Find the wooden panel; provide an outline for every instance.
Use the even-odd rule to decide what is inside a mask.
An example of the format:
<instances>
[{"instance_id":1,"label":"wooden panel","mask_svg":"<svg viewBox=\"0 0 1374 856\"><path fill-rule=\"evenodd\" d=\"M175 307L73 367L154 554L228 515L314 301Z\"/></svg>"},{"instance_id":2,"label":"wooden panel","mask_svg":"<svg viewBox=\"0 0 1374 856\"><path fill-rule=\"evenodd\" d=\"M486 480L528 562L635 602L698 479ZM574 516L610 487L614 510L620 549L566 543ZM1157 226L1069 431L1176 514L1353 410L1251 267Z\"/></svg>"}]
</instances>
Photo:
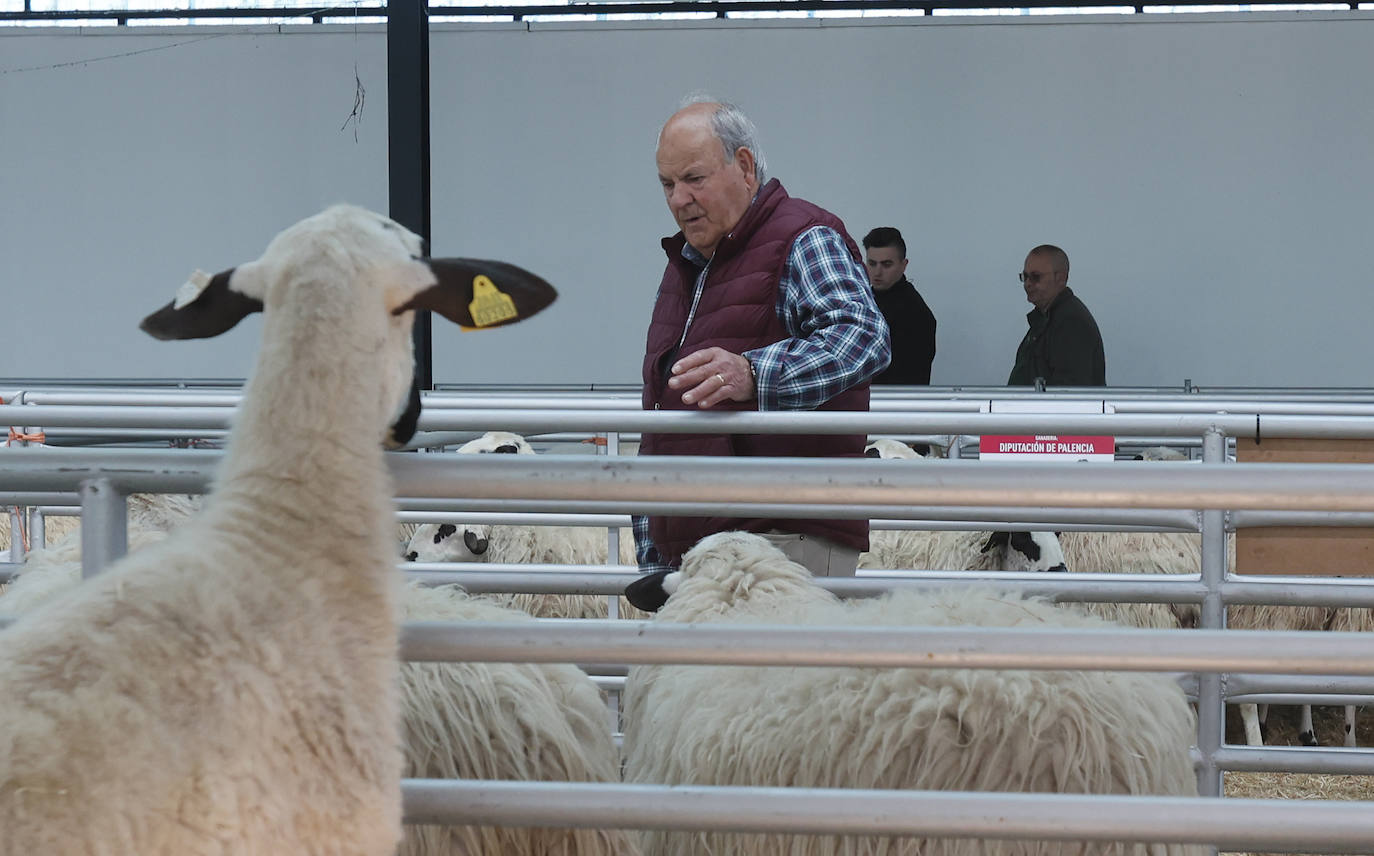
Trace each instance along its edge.
<instances>
[{"instance_id":1,"label":"wooden panel","mask_svg":"<svg viewBox=\"0 0 1374 856\"><path fill-rule=\"evenodd\" d=\"M1243 574L1266 574L1340 576L1374 576L1374 528L1326 527L1264 527L1238 530L1236 541L1236 571ZM1307 439L1271 439L1257 443L1249 439L1237 439L1237 459L1244 462L1351 463L1374 463L1374 442L1362 440Z\"/></svg>"}]
</instances>

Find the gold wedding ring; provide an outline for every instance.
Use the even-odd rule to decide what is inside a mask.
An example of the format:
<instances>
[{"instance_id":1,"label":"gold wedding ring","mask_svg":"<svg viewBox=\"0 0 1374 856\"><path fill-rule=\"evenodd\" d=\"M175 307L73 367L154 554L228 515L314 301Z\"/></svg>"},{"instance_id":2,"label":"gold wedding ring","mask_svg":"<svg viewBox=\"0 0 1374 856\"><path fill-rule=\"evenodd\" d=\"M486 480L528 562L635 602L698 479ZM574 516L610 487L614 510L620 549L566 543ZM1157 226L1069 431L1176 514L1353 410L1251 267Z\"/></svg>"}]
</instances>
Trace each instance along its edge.
<instances>
[{"instance_id":1,"label":"gold wedding ring","mask_svg":"<svg viewBox=\"0 0 1374 856\"><path fill-rule=\"evenodd\" d=\"M722 386L726 384L726 380L721 373L716 373L715 377L716 376L719 380Z\"/></svg>"}]
</instances>

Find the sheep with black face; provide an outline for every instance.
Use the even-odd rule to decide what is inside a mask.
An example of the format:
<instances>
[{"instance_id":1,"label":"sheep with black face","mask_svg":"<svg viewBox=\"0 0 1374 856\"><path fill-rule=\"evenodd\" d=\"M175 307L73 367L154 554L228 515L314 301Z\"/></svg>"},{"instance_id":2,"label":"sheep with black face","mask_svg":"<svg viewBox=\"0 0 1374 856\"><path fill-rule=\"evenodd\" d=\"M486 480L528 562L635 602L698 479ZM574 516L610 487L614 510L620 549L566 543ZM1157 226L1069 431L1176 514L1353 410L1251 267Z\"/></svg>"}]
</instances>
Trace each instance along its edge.
<instances>
[{"instance_id":1,"label":"sheep with black face","mask_svg":"<svg viewBox=\"0 0 1374 856\"><path fill-rule=\"evenodd\" d=\"M607 532L603 528L582 526L507 524L484 524L457 521L443 524L427 523L417 527L405 551L406 561L426 563L471 562L503 564L535 564L606 565L609 551ZM543 618L606 618L609 612L607 596L594 595L522 593L488 598ZM536 454L522 435L494 430L458 448L459 454ZM633 534L627 526L618 531L618 562L623 565L635 565ZM617 606L621 617L643 618L643 614L623 601Z\"/></svg>"},{"instance_id":2,"label":"sheep with black face","mask_svg":"<svg viewBox=\"0 0 1374 856\"><path fill-rule=\"evenodd\" d=\"M870 549L859 557L858 568L888 570L987 570L1010 571L1065 571L1065 557L1054 532L987 532L944 530L875 530L870 532ZM866 446L865 455L872 458L921 461L925 458L903 442L891 438L877 437Z\"/></svg>"}]
</instances>

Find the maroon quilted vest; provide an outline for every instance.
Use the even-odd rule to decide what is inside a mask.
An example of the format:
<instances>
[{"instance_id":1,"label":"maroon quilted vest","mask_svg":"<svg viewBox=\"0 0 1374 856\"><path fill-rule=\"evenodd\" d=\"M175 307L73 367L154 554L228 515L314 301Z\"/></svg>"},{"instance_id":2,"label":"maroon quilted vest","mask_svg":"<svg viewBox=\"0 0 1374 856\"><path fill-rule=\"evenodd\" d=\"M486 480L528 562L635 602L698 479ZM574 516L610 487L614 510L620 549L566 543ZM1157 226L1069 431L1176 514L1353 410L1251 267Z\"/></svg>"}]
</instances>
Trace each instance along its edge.
<instances>
[{"instance_id":1,"label":"maroon quilted vest","mask_svg":"<svg viewBox=\"0 0 1374 856\"><path fill-rule=\"evenodd\" d=\"M790 197L776 179L765 184L734 230L718 243L691 328L678 348L690 309L698 268L680 255L686 241L681 232L662 241L668 260L649 327L643 369L643 409L697 410L696 405L683 405L680 391L669 390L666 383L673 360L713 345L737 354L769 345L789 337L777 313L779 279L795 238L817 225L831 227L843 237L852 257L862 266L862 255L838 217L808 202ZM656 434L644 433L639 454L733 456L862 457L865 435L760 435ZM842 520L656 516L651 519L650 532L664 562L677 565L683 553L705 535L728 530L763 532L771 530L818 535L859 550L869 549L867 520ZM832 398L818 410L868 411L870 386L866 382ZM756 410L757 401L716 404L714 410Z\"/></svg>"}]
</instances>

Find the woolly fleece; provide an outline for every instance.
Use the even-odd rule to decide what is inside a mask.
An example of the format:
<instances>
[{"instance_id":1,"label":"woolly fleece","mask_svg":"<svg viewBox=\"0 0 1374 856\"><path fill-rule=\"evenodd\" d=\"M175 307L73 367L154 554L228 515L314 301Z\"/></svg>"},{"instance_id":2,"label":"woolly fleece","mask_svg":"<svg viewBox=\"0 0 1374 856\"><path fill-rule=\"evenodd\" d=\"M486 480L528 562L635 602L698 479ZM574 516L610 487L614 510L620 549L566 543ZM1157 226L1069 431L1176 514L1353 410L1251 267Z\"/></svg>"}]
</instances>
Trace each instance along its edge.
<instances>
[{"instance_id":1,"label":"woolly fleece","mask_svg":"<svg viewBox=\"0 0 1374 856\"><path fill-rule=\"evenodd\" d=\"M626 780L649 783L1090 793L1196 795L1196 784L1189 753L1195 722L1180 688L1167 677L1135 673L669 666L632 668L625 691ZM1104 627L1105 622L1017 596L978 591L904 592L877 599L840 602L814 584L808 573L761 539L741 532L704 538L684 559L679 586L655 620L860 626ZM645 856L836 856L1048 856L1052 854L1194 856L1204 848L1123 843L1085 844L1025 841L899 839L887 837L780 836L650 831L644 835Z\"/></svg>"}]
</instances>

